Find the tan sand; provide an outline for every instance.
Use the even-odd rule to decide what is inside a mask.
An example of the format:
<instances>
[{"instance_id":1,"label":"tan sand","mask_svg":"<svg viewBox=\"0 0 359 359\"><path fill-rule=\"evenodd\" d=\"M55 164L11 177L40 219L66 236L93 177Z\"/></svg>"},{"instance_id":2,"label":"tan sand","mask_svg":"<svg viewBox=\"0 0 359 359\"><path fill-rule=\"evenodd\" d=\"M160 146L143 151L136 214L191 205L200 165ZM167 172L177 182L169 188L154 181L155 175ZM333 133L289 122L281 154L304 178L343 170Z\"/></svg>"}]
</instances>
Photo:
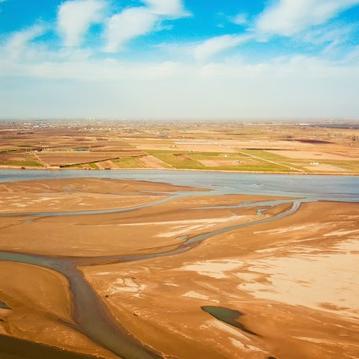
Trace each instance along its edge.
<instances>
[{"instance_id":1,"label":"tan sand","mask_svg":"<svg viewBox=\"0 0 359 359\"><path fill-rule=\"evenodd\" d=\"M359 274L356 264L358 259L357 226L359 215L358 204L314 203L304 205L297 214L274 223L239 230L211 239L192 251L179 256L151 260L142 262L84 268L86 276L108 303L115 316L142 340L170 355L192 358L202 355L209 358L263 358L269 356L289 358L353 358L359 356L359 324L357 300L359 287L356 279ZM220 322L200 310L201 305L223 306L246 313L241 322L261 336L256 337ZM111 291L113 282L120 288L116 291Z\"/></svg>"},{"instance_id":2,"label":"tan sand","mask_svg":"<svg viewBox=\"0 0 359 359\"><path fill-rule=\"evenodd\" d=\"M78 352L105 356L111 359L112 355L72 328L73 322L71 310L71 296L67 281L60 275L53 271L25 264L6 262L0 262L0 297L11 309L0 313L0 331L5 334Z\"/></svg>"},{"instance_id":3,"label":"tan sand","mask_svg":"<svg viewBox=\"0 0 359 359\"><path fill-rule=\"evenodd\" d=\"M0 212L21 212L44 211L60 211L83 210L117 208L124 208L146 203L160 199L171 193L182 190L191 190L191 188L168 185L169 184L154 183L142 181L125 181L105 179L63 179L61 180L23 181L23 182L0 184Z\"/></svg>"},{"instance_id":4,"label":"tan sand","mask_svg":"<svg viewBox=\"0 0 359 359\"><path fill-rule=\"evenodd\" d=\"M108 306L117 321L139 340L169 357L188 358L250 358L261 359L270 357L295 359L318 358L330 359L337 357L348 359L359 357L359 309L357 303L359 270L356 265L359 253L359 206L355 203L316 202L303 204L295 214L277 221L240 229L211 238L190 251L181 254L138 262L95 266L81 268L87 279ZM34 218L31 222L25 217L0 217L0 249L47 254L89 256L159 252L173 248L183 242L185 236L191 236L234 224L247 223L283 212L289 208L290 204L279 205L273 208L262 207L263 213L258 213L256 208L238 208L232 207L244 201L266 201L274 198L262 196L200 196L177 199L151 208L144 208L133 212L87 216ZM9 305L12 310L0 310L0 331L21 337L84 352L100 353L109 359L111 355L68 326L59 323L58 318L71 321L71 309L68 286L63 277L53 272L31 266L0 262L0 299ZM1 192L19 204L26 204L31 195L41 197L63 193L67 190L80 196L89 192L89 207L106 204L108 196L136 196L136 201L141 201L149 195L157 198L159 192L175 192L183 188L144 182L88 180L61 180L31 183L3 184ZM257 336L219 321L200 308L206 305L226 307L244 313L238 321ZM47 208L44 201L31 208ZM60 199L57 208L67 208ZM227 205L233 208L212 208ZM71 208L78 209L79 205L73 204Z\"/></svg>"}]
</instances>

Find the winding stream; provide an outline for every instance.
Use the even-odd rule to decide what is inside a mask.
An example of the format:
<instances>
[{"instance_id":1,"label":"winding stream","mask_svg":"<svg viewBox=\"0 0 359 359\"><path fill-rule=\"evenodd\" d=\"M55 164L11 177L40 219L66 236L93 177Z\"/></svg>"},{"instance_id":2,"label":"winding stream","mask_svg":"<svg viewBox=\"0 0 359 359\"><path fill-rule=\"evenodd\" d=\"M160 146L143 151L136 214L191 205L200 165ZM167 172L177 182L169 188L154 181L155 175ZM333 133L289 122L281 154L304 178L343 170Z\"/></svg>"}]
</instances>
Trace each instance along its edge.
<instances>
[{"instance_id":1,"label":"winding stream","mask_svg":"<svg viewBox=\"0 0 359 359\"><path fill-rule=\"evenodd\" d=\"M319 199L330 200L328 199L359 201L358 179L348 178L333 191L333 183L327 187L327 194L322 188L319 194L313 193L312 188L305 189L301 183L300 192L285 191L278 191L281 196L301 195L303 199L254 202L243 203L233 207L248 208L268 206L274 206L285 203L291 204L290 208L277 214L250 222L223 227L194 236L185 238L182 243L172 249L142 255L136 254L132 255L93 257L68 257L48 256L4 251L0 252L0 260L29 264L53 270L65 276L69 283L72 295L73 307L73 313L76 329L84 334L98 344L124 359L137 359L158 358L163 357L137 340L113 319L107 307L85 279L79 267L115 263L141 261L161 257L177 255L190 250L210 238L241 228L272 222L294 214L300 207L302 203ZM166 197L160 200L125 209L113 209L98 211L44 212L22 214L16 213L2 213L3 216L25 215L42 217L47 216L68 216L102 214L125 212L133 211L158 205L183 196L197 195L197 192L185 192ZM221 186L217 178L213 180L212 185L208 186L211 190L210 194L237 193L254 193L245 191L248 186L247 179L240 175L234 176L230 173L231 181L225 180ZM148 180L167 182L180 185L198 186L204 174L191 173L192 181L187 178L184 182L182 175L176 183L163 172L163 178L154 178L149 176ZM17 174L0 174L0 181L7 181L24 179L24 171ZM273 194L277 191L272 179L256 194ZM141 172L124 172L121 177L117 174L116 178L127 178L130 174L133 179L144 179ZM30 173L31 178L52 178L52 171L38 171L36 175ZM277 176L277 186L280 182L286 183L285 176ZM101 172L96 172L97 177L109 177ZM328 184L328 179L323 176L317 179L322 178L324 183ZM245 183L242 187L237 184L242 179ZM38 172L49 172L47 177L45 173ZM227 208L232 206L221 206ZM260 175L255 176L260 179Z\"/></svg>"}]
</instances>

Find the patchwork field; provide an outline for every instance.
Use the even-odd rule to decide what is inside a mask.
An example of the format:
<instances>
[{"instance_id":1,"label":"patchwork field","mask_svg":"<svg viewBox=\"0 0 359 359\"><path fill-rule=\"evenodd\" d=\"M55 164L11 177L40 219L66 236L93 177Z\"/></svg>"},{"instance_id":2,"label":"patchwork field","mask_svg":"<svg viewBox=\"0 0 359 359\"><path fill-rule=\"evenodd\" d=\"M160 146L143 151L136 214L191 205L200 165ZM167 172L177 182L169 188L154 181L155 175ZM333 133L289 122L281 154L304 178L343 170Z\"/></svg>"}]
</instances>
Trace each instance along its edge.
<instances>
[{"instance_id":1,"label":"patchwork field","mask_svg":"<svg viewBox=\"0 0 359 359\"><path fill-rule=\"evenodd\" d=\"M193 124L162 122L143 123L111 122L96 122L61 123L33 122L26 123L14 122L0 124L0 168L76 168L92 170L131 169L141 168L164 169L214 170L246 172L314 174L359 174L359 128L347 124L341 128L331 127L330 123L320 124L290 124L286 123L268 124L246 124L234 122L202 122Z\"/></svg>"}]
</instances>

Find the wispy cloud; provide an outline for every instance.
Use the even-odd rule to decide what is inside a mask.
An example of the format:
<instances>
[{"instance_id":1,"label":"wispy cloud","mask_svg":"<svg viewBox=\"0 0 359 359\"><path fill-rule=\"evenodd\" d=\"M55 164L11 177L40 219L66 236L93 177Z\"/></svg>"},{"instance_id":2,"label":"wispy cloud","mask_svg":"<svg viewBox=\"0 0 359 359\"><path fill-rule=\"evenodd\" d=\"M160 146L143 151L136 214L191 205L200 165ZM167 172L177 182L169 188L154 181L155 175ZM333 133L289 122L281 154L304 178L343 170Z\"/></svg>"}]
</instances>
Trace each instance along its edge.
<instances>
[{"instance_id":1,"label":"wispy cloud","mask_svg":"<svg viewBox=\"0 0 359 359\"><path fill-rule=\"evenodd\" d=\"M41 24L37 24L29 28L22 30L16 32L11 34L6 41L3 47L3 56L7 57L10 59L14 59L20 56L23 52L27 51L29 44L35 39L43 35L46 31L46 26Z\"/></svg>"},{"instance_id":2,"label":"wispy cloud","mask_svg":"<svg viewBox=\"0 0 359 359\"><path fill-rule=\"evenodd\" d=\"M98 23L104 19L104 14L107 4L106 0L69 0L61 4L58 10L57 28L60 35L62 36L65 46L72 47L79 46L82 42L84 37L92 24Z\"/></svg>"},{"instance_id":3,"label":"wispy cloud","mask_svg":"<svg viewBox=\"0 0 359 359\"><path fill-rule=\"evenodd\" d=\"M259 15L256 21L256 30L261 33L272 35L292 36L314 26L323 24L334 17L341 12L355 5L359 4L359 0L278 0L264 10L262 14Z\"/></svg>"},{"instance_id":4,"label":"wispy cloud","mask_svg":"<svg viewBox=\"0 0 359 359\"><path fill-rule=\"evenodd\" d=\"M147 6L125 8L122 12L113 15L107 20L106 25L105 36L106 42L105 51L110 52L116 52L120 50L131 40L141 36L145 35L158 29L165 29L159 26L163 19L174 19L187 16L190 14L185 10L181 0L144 0L144 2Z\"/></svg>"},{"instance_id":5,"label":"wispy cloud","mask_svg":"<svg viewBox=\"0 0 359 359\"><path fill-rule=\"evenodd\" d=\"M160 16L176 18L183 17L191 15L184 7L182 0L142 0L147 6L150 12Z\"/></svg>"},{"instance_id":6,"label":"wispy cloud","mask_svg":"<svg viewBox=\"0 0 359 359\"><path fill-rule=\"evenodd\" d=\"M118 52L126 43L135 38L148 33L152 31L158 20L157 16L150 12L144 7L138 7L134 8L129 8L109 18L106 25L105 35L106 43L105 51L110 52Z\"/></svg>"},{"instance_id":7,"label":"wispy cloud","mask_svg":"<svg viewBox=\"0 0 359 359\"><path fill-rule=\"evenodd\" d=\"M235 24L240 26L247 25L249 23L248 14L244 13L239 13L234 16L230 18L230 21Z\"/></svg>"},{"instance_id":8,"label":"wispy cloud","mask_svg":"<svg viewBox=\"0 0 359 359\"><path fill-rule=\"evenodd\" d=\"M350 43L352 37L358 29L358 26L347 24L339 23L335 23L316 27L300 34L296 37L297 41L301 41L306 43L311 44L316 48L322 46L324 52L334 51L341 46L345 46L346 44Z\"/></svg>"},{"instance_id":9,"label":"wispy cloud","mask_svg":"<svg viewBox=\"0 0 359 359\"><path fill-rule=\"evenodd\" d=\"M260 13L253 13L250 7L241 6L241 13L222 11L223 27L216 27L216 14L198 13L198 5L193 6L193 17L182 21L176 20L190 15L183 0L131 0L118 2L113 0L61 0L56 19L44 16L49 22L45 24L36 22L34 26L9 34L5 32L1 34L0 53L0 116L45 116L174 117L289 117L293 115L305 117L345 116L353 117L359 113L359 105L356 97L359 90L359 48L353 40L358 32L357 20L347 14L339 16L342 12L359 3L359 0L280 0L266 1L267 7ZM137 61L130 61L119 53L126 47L131 48L137 57ZM145 35L144 48L131 47L131 41ZM246 55L240 55L245 43ZM211 14L214 24L209 24L211 17L202 18ZM55 29L60 37L52 36ZM28 93L37 93L32 98Z\"/></svg>"},{"instance_id":10,"label":"wispy cloud","mask_svg":"<svg viewBox=\"0 0 359 359\"><path fill-rule=\"evenodd\" d=\"M194 48L194 56L196 60L200 62L204 62L223 52L234 48L252 39L252 35L248 34L249 35L224 35L210 38L204 41L198 45Z\"/></svg>"}]
</instances>

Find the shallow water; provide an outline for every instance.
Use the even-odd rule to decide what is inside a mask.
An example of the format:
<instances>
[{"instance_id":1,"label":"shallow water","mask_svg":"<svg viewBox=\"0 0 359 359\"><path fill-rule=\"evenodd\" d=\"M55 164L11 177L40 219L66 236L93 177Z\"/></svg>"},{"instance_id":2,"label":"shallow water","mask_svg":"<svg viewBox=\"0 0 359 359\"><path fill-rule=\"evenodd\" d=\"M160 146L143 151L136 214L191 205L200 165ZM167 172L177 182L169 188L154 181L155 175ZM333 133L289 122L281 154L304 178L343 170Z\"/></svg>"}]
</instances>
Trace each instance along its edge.
<instances>
[{"instance_id":1,"label":"shallow water","mask_svg":"<svg viewBox=\"0 0 359 359\"><path fill-rule=\"evenodd\" d=\"M0 170L0 182L39 179L64 178L76 178L80 177L95 178L125 179L142 180L158 182L164 182L173 184L206 188L210 189L218 193L229 194L248 194L281 196L300 197L308 197L320 199L329 199L345 201L359 201L359 177L351 176L329 176L323 175L319 176L295 175L255 174L249 174L218 172L194 171L156 170L123 170L101 171L67 170L65 171L47 170Z\"/></svg>"}]
</instances>

